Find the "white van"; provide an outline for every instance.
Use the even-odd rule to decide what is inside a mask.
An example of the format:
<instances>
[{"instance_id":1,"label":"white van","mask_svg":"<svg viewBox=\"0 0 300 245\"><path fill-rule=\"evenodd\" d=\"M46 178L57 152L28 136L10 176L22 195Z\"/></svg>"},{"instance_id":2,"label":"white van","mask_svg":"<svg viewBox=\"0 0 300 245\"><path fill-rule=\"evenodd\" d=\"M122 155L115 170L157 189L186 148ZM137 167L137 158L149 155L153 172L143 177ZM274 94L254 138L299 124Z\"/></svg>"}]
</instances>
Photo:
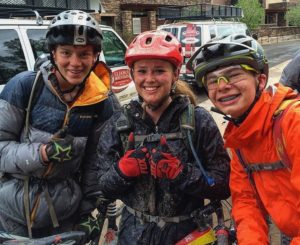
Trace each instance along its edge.
<instances>
[{"instance_id":1,"label":"white van","mask_svg":"<svg viewBox=\"0 0 300 245\"><path fill-rule=\"evenodd\" d=\"M45 35L50 21L43 20L42 22L34 20L16 19L0 19L0 91L1 91L10 78L22 71L29 70L33 70L36 58L42 54L48 52L45 43ZM121 104L126 104L133 98L137 97L137 95L134 84L130 76L129 68L125 64L124 57L127 47L126 43L122 39L110 26L100 25L103 32L103 52L100 53L100 58L111 68L113 77L112 90L117 96Z\"/></svg>"},{"instance_id":2,"label":"white van","mask_svg":"<svg viewBox=\"0 0 300 245\"><path fill-rule=\"evenodd\" d=\"M243 34L250 35L250 32L246 24L240 22L232 21L188 21L184 22L178 22L170 24L161 25L156 28L170 32L175 36L176 36L181 43L183 48L184 59L185 61L180 74L181 74L180 78L185 81L192 85L196 85L192 71L186 69L185 64L187 61L198 48L213 38L219 38L224 37L230 34Z\"/></svg>"}]
</instances>

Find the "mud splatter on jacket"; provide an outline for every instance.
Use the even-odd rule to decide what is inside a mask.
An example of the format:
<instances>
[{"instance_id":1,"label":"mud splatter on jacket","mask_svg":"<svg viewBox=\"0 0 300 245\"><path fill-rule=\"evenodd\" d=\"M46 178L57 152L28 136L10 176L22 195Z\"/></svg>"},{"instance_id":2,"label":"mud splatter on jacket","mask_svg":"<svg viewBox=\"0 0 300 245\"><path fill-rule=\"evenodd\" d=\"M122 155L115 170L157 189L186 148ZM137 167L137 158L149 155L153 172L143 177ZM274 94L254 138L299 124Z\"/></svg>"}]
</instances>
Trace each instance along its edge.
<instances>
[{"instance_id":1,"label":"mud splatter on jacket","mask_svg":"<svg viewBox=\"0 0 300 245\"><path fill-rule=\"evenodd\" d=\"M182 139L176 139L167 141L173 151L182 162L185 170L174 180L162 179L154 179L150 174L130 179L123 176L116 170L116 165L121 157L123 151L121 139L117 131L116 122L120 116L124 116L123 112L115 113L102 127L97 148L97 157L90 156L97 164L97 177L98 183L90 183L90 190L99 188L108 198L121 199L127 206L150 215L165 217L171 217L185 215L190 215L192 211L203 206L203 199L226 199L229 195L228 183L229 179L229 158L223 146L223 141L217 126L208 111L198 106L195 111L196 130L194 144L198 155L202 158L205 170L215 179L216 183L213 187L208 185L199 170L189 150ZM172 245L196 228L195 223L190 220L177 223L169 223L161 229L154 223L143 223L124 208L119 235L119 242L124 245L139 244L157 244ZM132 101L128 106L132 121L132 130L136 136L154 133L161 134L180 131L180 116L182 111L189 103L185 97L177 97L172 102L155 125L149 117L142 119L143 109L138 101ZM159 142L144 142L149 151L158 146Z\"/></svg>"}]
</instances>

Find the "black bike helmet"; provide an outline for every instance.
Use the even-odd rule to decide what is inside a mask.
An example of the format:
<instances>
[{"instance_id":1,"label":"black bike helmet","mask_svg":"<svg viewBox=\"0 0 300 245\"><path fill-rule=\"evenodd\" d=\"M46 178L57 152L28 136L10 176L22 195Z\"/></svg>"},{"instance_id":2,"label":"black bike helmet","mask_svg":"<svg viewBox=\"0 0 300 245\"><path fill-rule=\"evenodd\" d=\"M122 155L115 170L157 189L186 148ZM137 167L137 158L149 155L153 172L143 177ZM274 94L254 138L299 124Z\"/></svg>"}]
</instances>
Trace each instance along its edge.
<instances>
[{"instance_id":1,"label":"black bike helmet","mask_svg":"<svg viewBox=\"0 0 300 245\"><path fill-rule=\"evenodd\" d=\"M268 63L266 57L265 57L263 48L261 46L256 40L249 36L241 34L233 34L221 39L214 39L207 43L201 46L193 55L189 60L186 65L189 70L194 70L195 78L196 81L201 87L203 78L206 74L219 68L225 66L245 64L250 66L260 73L265 74L268 78Z\"/></svg>"},{"instance_id":2,"label":"black bike helmet","mask_svg":"<svg viewBox=\"0 0 300 245\"><path fill-rule=\"evenodd\" d=\"M101 29L98 22L90 15L82 11L76 10L68 10L59 14L53 18L49 27L46 35L46 39L50 53L54 49L56 45L60 44L65 45L86 45L91 44L96 52L101 52L101 45L103 37Z\"/></svg>"}]
</instances>

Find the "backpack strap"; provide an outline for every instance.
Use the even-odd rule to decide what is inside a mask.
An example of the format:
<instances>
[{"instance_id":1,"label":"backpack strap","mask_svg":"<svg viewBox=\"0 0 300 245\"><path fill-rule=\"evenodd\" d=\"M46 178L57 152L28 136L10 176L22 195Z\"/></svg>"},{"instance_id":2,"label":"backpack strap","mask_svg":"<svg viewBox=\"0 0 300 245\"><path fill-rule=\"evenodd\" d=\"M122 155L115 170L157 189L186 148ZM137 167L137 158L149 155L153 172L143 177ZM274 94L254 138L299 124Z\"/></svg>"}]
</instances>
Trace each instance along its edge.
<instances>
[{"instance_id":1,"label":"backpack strap","mask_svg":"<svg viewBox=\"0 0 300 245\"><path fill-rule=\"evenodd\" d=\"M186 128L194 130L194 118L190 119L188 117L194 117L194 106L192 105L184 109L180 117L180 131L178 132L168 133L164 134L167 140L178 139L183 139L187 147L189 148L189 145L187 141L187 137L185 133L181 130ZM128 104L122 107L123 111L123 115L118 119L116 123L116 127L121 139L124 153L128 150L128 139L129 133L133 130L132 125L132 121L129 110ZM144 135L134 135L135 147L137 147L144 142L159 142L160 140L161 134L155 133Z\"/></svg>"},{"instance_id":2,"label":"backpack strap","mask_svg":"<svg viewBox=\"0 0 300 245\"><path fill-rule=\"evenodd\" d=\"M25 124L24 133L26 141L29 141L29 133L30 113L33 106L36 101L37 101L38 97L40 94L44 84L42 74L41 76L41 71L38 71L35 77L35 79L32 86L28 102L26 110Z\"/></svg>"},{"instance_id":3,"label":"backpack strap","mask_svg":"<svg viewBox=\"0 0 300 245\"><path fill-rule=\"evenodd\" d=\"M273 136L277 153L283 163L286 167L290 169L291 167L291 162L288 156L286 149L286 145L283 133L281 124L284 117L284 116L291 107L295 105L300 103L300 98L299 96L295 99L285 100L283 101L275 112L273 118L273 123L274 121L273 128Z\"/></svg>"}]
</instances>

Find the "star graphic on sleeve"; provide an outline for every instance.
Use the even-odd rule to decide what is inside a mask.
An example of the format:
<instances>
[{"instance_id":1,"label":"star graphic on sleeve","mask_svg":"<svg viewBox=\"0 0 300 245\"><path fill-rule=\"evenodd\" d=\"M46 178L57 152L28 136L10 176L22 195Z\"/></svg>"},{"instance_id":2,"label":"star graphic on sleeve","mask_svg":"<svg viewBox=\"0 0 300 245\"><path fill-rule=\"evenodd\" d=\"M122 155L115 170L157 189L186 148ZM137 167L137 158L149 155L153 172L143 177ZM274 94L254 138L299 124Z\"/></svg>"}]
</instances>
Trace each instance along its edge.
<instances>
[{"instance_id":1,"label":"star graphic on sleeve","mask_svg":"<svg viewBox=\"0 0 300 245\"><path fill-rule=\"evenodd\" d=\"M55 142L54 141L54 145L56 153L52 156L52 159L57 161L60 162L71 160L71 149L72 149L70 145L64 148L64 147L60 145Z\"/></svg>"},{"instance_id":2,"label":"star graphic on sleeve","mask_svg":"<svg viewBox=\"0 0 300 245\"><path fill-rule=\"evenodd\" d=\"M89 234L89 235L93 233L95 230L95 232L99 232L100 230L99 225L96 219L90 216L89 216L87 220L79 225L82 226L83 230Z\"/></svg>"}]
</instances>

